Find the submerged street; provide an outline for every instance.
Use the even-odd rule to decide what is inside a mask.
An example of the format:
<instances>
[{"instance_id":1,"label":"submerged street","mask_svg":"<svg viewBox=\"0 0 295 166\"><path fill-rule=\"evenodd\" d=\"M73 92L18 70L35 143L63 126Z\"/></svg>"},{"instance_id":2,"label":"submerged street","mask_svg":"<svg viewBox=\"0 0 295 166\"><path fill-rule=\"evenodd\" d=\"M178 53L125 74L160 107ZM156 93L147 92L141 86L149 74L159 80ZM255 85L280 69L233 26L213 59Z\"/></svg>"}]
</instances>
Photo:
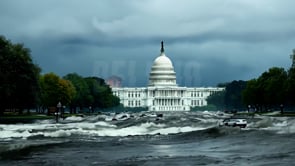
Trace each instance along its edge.
<instances>
[{"instance_id":1,"label":"submerged street","mask_svg":"<svg viewBox=\"0 0 295 166\"><path fill-rule=\"evenodd\" d=\"M144 112L124 114L104 114L96 116L80 117L69 117L57 124L52 120L44 120L29 124L0 125L0 164L3 165L161 165L165 164L172 165L290 165L294 160L295 143L294 138L295 134L295 119L290 117L283 117L257 116L247 118L248 124L247 128L231 127L220 127L219 125L222 120L232 115L219 112L205 112L163 112L162 117L158 117L155 113L150 113Z\"/></svg>"}]
</instances>

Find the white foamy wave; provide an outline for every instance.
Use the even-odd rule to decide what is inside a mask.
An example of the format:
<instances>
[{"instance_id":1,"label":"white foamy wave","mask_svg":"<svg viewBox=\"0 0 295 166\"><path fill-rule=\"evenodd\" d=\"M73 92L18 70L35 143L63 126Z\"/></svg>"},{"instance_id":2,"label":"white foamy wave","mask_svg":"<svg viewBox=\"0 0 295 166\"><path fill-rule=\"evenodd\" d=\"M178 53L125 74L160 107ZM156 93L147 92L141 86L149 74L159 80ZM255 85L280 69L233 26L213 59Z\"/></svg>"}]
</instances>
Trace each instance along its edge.
<instances>
[{"instance_id":1,"label":"white foamy wave","mask_svg":"<svg viewBox=\"0 0 295 166\"><path fill-rule=\"evenodd\" d=\"M52 132L46 132L42 134L43 136L48 137L68 137L72 135L72 133L77 133L77 129L74 129L70 130L59 130Z\"/></svg>"},{"instance_id":2,"label":"white foamy wave","mask_svg":"<svg viewBox=\"0 0 295 166\"><path fill-rule=\"evenodd\" d=\"M260 116L258 117L262 119L256 122L253 122L248 125L251 128L257 128L261 130L264 130L273 131L279 134L282 134L295 133L295 120L294 118L286 117L272 117L264 116Z\"/></svg>"},{"instance_id":3,"label":"white foamy wave","mask_svg":"<svg viewBox=\"0 0 295 166\"><path fill-rule=\"evenodd\" d=\"M26 138L32 135L27 131L18 132L12 131L1 131L0 134L1 132L0 137L1 139L6 140L10 138Z\"/></svg>"},{"instance_id":4,"label":"white foamy wave","mask_svg":"<svg viewBox=\"0 0 295 166\"><path fill-rule=\"evenodd\" d=\"M84 119L81 117L75 116L72 116L68 117L64 120L69 121L81 121Z\"/></svg>"},{"instance_id":5,"label":"white foamy wave","mask_svg":"<svg viewBox=\"0 0 295 166\"><path fill-rule=\"evenodd\" d=\"M121 128L117 127L116 125L107 123L107 122L100 121L95 123L78 123L56 124L42 124L20 125L4 125L0 127L6 130L0 130L0 139L5 140L12 138L17 138L26 139L30 137L40 136L47 137L69 137L73 135L98 136L120 136L139 135L143 135L157 133L162 132L156 131L166 126L163 124L157 124L150 122L141 124L136 126L132 126ZM169 133L166 130L163 134ZM175 131L171 132L175 134Z\"/></svg>"},{"instance_id":6,"label":"white foamy wave","mask_svg":"<svg viewBox=\"0 0 295 166\"><path fill-rule=\"evenodd\" d=\"M96 128L97 126L110 127L116 127L116 125L107 123L108 122L100 121L98 122L95 123Z\"/></svg>"},{"instance_id":7,"label":"white foamy wave","mask_svg":"<svg viewBox=\"0 0 295 166\"><path fill-rule=\"evenodd\" d=\"M218 119L208 118L199 118L198 117L194 118L194 119L198 120L203 123L217 123L220 121Z\"/></svg>"},{"instance_id":8,"label":"white foamy wave","mask_svg":"<svg viewBox=\"0 0 295 166\"><path fill-rule=\"evenodd\" d=\"M277 130L277 133L282 134L288 134L295 133L295 119L286 119L286 120L280 123L277 123L275 126Z\"/></svg>"},{"instance_id":9,"label":"white foamy wave","mask_svg":"<svg viewBox=\"0 0 295 166\"><path fill-rule=\"evenodd\" d=\"M266 128L272 126L273 126L273 122L271 118L269 117L264 117L264 118L256 122L249 123L248 125L249 127L260 128Z\"/></svg>"},{"instance_id":10,"label":"white foamy wave","mask_svg":"<svg viewBox=\"0 0 295 166\"><path fill-rule=\"evenodd\" d=\"M163 135L173 134L187 132L195 131L199 130L203 130L207 128L192 127L188 126L184 127L171 127L159 129L152 131L151 134L165 134Z\"/></svg>"},{"instance_id":11,"label":"white foamy wave","mask_svg":"<svg viewBox=\"0 0 295 166\"><path fill-rule=\"evenodd\" d=\"M201 112L204 114L210 115L214 115L214 112L206 111Z\"/></svg>"},{"instance_id":12,"label":"white foamy wave","mask_svg":"<svg viewBox=\"0 0 295 166\"><path fill-rule=\"evenodd\" d=\"M156 130L165 126L166 125L161 124L157 124L150 122L147 123L143 123L137 126L131 126L123 128L102 128L97 130L89 131L92 135L103 136L127 136L142 135L153 134L150 132Z\"/></svg>"},{"instance_id":13,"label":"white foamy wave","mask_svg":"<svg viewBox=\"0 0 295 166\"><path fill-rule=\"evenodd\" d=\"M0 141L12 139L36 139L44 137L47 138L74 138L82 136L83 138L88 137L93 137L93 138L106 136L109 137L118 137L141 135L151 135L160 134L164 135L196 131L218 126L218 122L222 120L220 112L210 112L207 111L203 112L192 112L164 114L162 119L156 121L154 117L145 116L141 117L140 114L130 114L127 120L109 121L104 120L108 117L113 117L115 115L102 115L90 117L70 117L60 121L60 123L56 123L52 120L43 122L39 121L37 123L29 124L0 125ZM273 131L277 133L295 133L295 119L290 117L280 117L256 116L248 120L247 130L266 130Z\"/></svg>"}]
</instances>

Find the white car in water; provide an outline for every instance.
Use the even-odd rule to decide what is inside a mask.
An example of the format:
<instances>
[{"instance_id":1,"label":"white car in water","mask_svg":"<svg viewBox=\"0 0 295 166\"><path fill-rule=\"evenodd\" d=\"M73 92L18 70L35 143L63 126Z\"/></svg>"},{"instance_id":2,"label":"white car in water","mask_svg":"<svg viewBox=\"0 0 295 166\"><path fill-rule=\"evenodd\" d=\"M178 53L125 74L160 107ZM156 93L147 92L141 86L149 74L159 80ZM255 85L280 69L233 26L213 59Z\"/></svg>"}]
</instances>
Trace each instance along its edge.
<instances>
[{"instance_id":1,"label":"white car in water","mask_svg":"<svg viewBox=\"0 0 295 166\"><path fill-rule=\"evenodd\" d=\"M220 125L223 126L230 126L234 127L239 126L237 127L245 128L247 126L247 122L246 119L242 119L228 118L229 119L224 119Z\"/></svg>"}]
</instances>

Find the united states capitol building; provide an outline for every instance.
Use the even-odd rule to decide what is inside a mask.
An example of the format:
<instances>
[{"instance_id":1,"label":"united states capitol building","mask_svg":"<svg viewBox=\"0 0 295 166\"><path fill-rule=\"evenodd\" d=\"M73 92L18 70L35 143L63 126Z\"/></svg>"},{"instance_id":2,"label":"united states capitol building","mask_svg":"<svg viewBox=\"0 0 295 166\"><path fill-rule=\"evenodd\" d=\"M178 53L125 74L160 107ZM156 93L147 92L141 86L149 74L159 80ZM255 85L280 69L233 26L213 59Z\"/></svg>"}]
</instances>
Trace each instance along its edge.
<instances>
[{"instance_id":1,"label":"united states capitol building","mask_svg":"<svg viewBox=\"0 0 295 166\"><path fill-rule=\"evenodd\" d=\"M207 97L216 92L224 90L224 88L212 87L181 87L177 85L176 80L176 74L174 70L173 64L169 58L165 55L163 42L161 42L161 51L159 56L154 60L149 76L149 83L147 87L112 87L113 94L119 97L121 103L125 107L147 107L149 111L189 111L192 107L201 106L207 106Z\"/></svg>"}]
</instances>

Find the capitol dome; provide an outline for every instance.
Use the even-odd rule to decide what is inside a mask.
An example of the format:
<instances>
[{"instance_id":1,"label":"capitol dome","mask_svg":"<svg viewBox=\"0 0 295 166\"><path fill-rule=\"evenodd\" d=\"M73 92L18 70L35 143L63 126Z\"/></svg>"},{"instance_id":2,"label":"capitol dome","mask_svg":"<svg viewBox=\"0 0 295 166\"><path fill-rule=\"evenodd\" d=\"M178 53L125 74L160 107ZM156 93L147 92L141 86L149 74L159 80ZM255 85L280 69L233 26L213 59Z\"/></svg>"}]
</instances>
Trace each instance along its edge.
<instances>
[{"instance_id":1,"label":"capitol dome","mask_svg":"<svg viewBox=\"0 0 295 166\"><path fill-rule=\"evenodd\" d=\"M149 80L149 86L176 86L176 76L173 65L170 59L165 55L164 51L163 40L161 43L161 52L159 56L155 59L151 69Z\"/></svg>"}]
</instances>

